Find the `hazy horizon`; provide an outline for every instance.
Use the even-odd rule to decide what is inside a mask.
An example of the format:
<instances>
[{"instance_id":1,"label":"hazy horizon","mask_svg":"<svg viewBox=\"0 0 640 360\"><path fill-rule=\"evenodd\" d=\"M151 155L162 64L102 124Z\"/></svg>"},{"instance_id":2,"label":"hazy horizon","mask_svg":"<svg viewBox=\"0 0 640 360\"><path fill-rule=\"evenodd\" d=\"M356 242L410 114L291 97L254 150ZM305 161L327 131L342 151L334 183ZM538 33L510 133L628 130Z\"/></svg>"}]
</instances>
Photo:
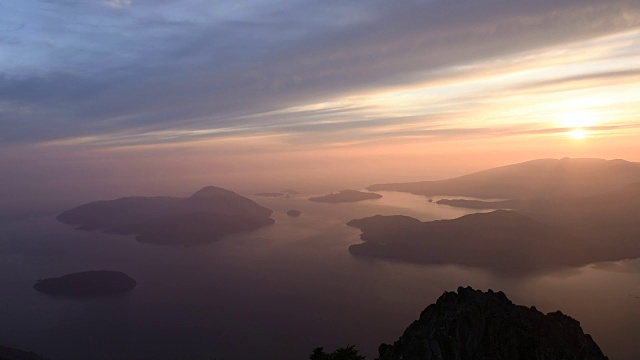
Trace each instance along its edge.
<instances>
[{"instance_id":1,"label":"hazy horizon","mask_svg":"<svg viewBox=\"0 0 640 360\"><path fill-rule=\"evenodd\" d=\"M7 50L0 57L0 164L3 170L0 186L4 209L44 207L129 195L185 194L206 185L216 185L247 193L285 187L336 188L363 187L373 183L442 179L494 167L540 158L584 157L640 161L636 143L640 130L636 105L640 57L640 6L632 1L465 1L453 3L431 1L390 4L379 1L355 3L235 1L227 2L116 0L41 2L4 1L0 15L0 34Z\"/></svg>"}]
</instances>

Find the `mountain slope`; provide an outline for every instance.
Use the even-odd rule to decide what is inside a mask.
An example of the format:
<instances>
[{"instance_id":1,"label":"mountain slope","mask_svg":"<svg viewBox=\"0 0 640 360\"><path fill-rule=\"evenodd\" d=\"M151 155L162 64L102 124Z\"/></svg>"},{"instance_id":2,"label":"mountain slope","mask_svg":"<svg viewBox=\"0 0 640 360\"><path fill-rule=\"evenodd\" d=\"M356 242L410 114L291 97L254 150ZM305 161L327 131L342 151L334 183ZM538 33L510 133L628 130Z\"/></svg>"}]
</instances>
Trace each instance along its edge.
<instances>
[{"instance_id":1,"label":"mountain slope","mask_svg":"<svg viewBox=\"0 0 640 360\"><path fill-rule=\"evenodd\" d=\"M616 190L640 180L640 164L621 160L583 159L573 159L565 158L560 160L552 159L542 159L490 169L451 179L434 181L425 181L409 183L381 184L368 186L367 190L374 191L397 191L429 196L434 195L452 195L485 198L514 199L522 199L559 196L574 196L603 193Z\"/></svg>"}]
</instances>

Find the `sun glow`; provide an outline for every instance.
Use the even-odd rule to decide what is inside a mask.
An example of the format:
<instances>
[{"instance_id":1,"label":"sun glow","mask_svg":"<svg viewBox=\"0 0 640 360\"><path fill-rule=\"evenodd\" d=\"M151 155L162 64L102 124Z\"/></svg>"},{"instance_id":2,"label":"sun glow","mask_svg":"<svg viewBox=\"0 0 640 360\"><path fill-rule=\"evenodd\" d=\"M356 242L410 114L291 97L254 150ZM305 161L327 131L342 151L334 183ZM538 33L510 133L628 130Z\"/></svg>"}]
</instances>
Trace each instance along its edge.
<instances>
[{"instance_id":1,"label":"sun glow","mask_svg":"<svg viewBox=\"0 0 640 360\"><path fill-rule=\"evenodd\" d=\"M574 139L579 140L585 139L589 135L589 131L586 130L581 128L576 128L578 129L574 129L568 133L569 136Z\"/></svg>"},{"instance_id":2,"label":"sun glow","mask_svg":"<svg viewBox=\"0 0 640 360\"><path fill-rule=\"evenodd\" d=\"M586 127L594 126L598 121L596 114L592 112L582 111L577 111L564 114L561 118L561 124L563 127L577 129L573 131L580 130Z\"/></svg>"},{"instance_id":3,"label":"sun glow","mask_svg":"<svg viewBox=\"0 0 640 360\"><path fill-rule=\"evenodd\" d=\"M591 135L589 128L598 124L599 120L596 112L583 110L578 111L568 112L560 117L559 125L564 128L568 129L566 134L571 138L577 140L585 139Z\"/></svg>"}]
</instances>

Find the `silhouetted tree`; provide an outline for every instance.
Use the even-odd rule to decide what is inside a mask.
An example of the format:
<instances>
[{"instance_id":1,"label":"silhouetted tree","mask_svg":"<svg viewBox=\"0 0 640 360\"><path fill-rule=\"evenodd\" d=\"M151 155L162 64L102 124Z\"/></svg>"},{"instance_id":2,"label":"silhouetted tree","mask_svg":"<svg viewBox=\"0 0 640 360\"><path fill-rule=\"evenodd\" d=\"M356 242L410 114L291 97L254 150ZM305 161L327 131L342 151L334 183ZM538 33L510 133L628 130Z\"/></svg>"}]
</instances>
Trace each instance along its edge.
<instances>
[{"instance_id":1,"label":"silhouetted tree","mask_svg":"<svg viewBox=\"0 0 640 360\"><path fill-rule=\"evenodd\" d=\"M365 357L359 354L359 350L355 349L355 346L351 345L346 347L336 349L333 353L326 353L322 347L319 347L313 350L312 354L310 356L310 360L365 360Z\"/></svg>"}]
</instances>

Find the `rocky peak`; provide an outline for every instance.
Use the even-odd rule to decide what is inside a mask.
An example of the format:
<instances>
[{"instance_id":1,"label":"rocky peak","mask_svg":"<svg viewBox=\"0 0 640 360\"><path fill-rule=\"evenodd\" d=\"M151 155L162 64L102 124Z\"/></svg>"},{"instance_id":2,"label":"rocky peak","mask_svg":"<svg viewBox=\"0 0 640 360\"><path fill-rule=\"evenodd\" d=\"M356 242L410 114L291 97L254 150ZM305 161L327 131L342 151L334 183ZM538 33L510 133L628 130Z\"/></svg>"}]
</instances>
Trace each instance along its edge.
<instances>
[{"instance_id":1,"label":"rocky peak","mask_svg":"<svg viewBox=\"0 0 640 360\"><path fill-rule=\"evenodd\" d=\"M592 338L583 332L578 321L558 311L544 315L534 307L529 308L513 304L503 292L483 291L460 287L456 292L445 292L436 302L425 309L418 320L409 326L399 340L392 345L384 344L380 346L380 360L508 360L602 360L607 359Z\"/></svg>"}]
</instances>

